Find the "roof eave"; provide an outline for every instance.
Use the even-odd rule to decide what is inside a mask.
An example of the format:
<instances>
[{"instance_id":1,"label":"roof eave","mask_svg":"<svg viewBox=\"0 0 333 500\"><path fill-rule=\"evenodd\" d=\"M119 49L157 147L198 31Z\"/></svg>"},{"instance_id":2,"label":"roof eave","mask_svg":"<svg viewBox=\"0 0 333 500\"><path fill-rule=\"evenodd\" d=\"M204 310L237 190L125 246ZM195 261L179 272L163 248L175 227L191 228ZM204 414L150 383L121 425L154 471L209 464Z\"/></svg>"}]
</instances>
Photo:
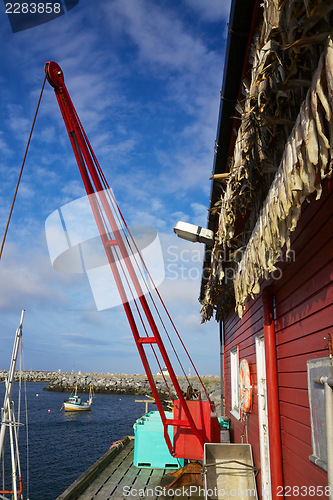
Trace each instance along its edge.
<instances>
[{"instance_id":1,"label":"roof eave","mask_svg":"<svg viewBox=\"0 0 333 500\"><path fill-rule=\"evenodd\" d=\"M213 169L214 174L226 172L228 164L235 112L235 105L241 94L241 90L242 80L248 64L248 51L250 42L252 38L260 4L260 0L232 0L228 28L228 34L220 104ZM211 192L209 202L209 210L213 207L218 200L220 192L219 188L216 182L212 179L211 188ZM207 228L215 232L217 216L209 211ZM211 248L206 246L203 269L209 268ZM203 299L205 281L204 274L202 280L199 301Z\"/></svg>"}]
</instances>

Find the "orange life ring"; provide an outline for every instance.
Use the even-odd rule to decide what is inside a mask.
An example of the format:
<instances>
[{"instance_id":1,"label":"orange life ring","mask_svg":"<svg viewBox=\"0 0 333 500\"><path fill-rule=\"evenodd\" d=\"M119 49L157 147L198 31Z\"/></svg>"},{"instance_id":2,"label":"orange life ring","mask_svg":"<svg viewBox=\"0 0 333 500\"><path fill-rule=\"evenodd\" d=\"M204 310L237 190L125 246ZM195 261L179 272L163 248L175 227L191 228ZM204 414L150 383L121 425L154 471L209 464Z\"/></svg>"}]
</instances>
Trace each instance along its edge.
<instances>
[{"instance_id":1,"label":"orange life ring","mask_svg":"<svg viewBox=\"0 0 333 500\"><path fill-rule=\"evenodd\" d=\"M242 359L240 363L240 378L239 382L240 386L240 407L243 413L247 413L250 411L252 403L252 389L250 372L249 365L246 359Z\"/></svg>"}]
</instances>

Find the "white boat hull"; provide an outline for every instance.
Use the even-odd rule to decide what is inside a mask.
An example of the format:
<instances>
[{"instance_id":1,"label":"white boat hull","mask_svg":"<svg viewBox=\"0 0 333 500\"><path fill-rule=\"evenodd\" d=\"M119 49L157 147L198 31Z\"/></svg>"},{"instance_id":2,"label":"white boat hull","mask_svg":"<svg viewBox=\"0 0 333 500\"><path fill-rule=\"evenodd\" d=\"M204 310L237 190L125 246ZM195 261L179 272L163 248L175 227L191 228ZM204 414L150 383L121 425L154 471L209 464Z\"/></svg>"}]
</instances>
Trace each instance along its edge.
<instances>
[{"instance_id":1,"label":"white boat hull","mask_svg":"<svg viewBox=\"0 0 333 500\"><path fill-rule=\"evenodd\" d=\"M91 404L83 403L85 404L76 404L72 403L64 402L64 407L65 411L86 411L91 409Z\"/></svg>"},{"instance_id":2,"label":"white boat hull","mask_svg":"<svg viewBox=\"0 0 333 500\"><path fill-rule=\"evenodd\" d=\"M67 401L64 401L63 406L66 412L67 411L87 411L91 409L92 403L93 392L92 391L92 387L90 387L89 395L89 399L85 402L83 402L81 397L77 395L77 386L75 389L75 394L70 396L69 397Z\"/></svg>"}]
</instances>

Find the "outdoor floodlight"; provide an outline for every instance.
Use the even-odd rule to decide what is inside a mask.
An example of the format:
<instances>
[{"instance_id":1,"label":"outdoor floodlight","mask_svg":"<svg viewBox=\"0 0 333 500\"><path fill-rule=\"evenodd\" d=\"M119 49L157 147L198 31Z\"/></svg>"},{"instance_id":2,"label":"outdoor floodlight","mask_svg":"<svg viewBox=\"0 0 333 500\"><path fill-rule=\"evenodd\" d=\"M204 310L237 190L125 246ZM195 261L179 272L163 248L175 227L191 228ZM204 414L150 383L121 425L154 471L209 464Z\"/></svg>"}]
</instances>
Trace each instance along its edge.
<instances>
[{"instance_id":1,"label":"outdoor floodlight","mask_svg":"<svg viewBox=\"0 0 333 500\"><path fill-rule=\"evenodd\" d=\"M174 226L174 231L178 237L193 242L198 242L203 243L209 246L213 246L214 242L214 235L213 231L182 221L178 221L175 227Z\"/></svg>"}]
</instances>

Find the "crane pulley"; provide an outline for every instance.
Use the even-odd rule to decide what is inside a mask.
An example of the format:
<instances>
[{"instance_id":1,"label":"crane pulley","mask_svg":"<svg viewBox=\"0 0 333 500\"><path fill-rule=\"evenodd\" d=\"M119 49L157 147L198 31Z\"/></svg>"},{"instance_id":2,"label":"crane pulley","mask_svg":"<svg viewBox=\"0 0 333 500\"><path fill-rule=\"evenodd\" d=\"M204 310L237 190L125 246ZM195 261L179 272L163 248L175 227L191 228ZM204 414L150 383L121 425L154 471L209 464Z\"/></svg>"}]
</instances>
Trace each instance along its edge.
<instances>
[{"instance_id":1,"label":"crane pulley","mask_svg":"<svg viewBox=\"0 0 333 500\"><path fill-rule=\"evenodd\" d=\"M181 389L146 296L150 297L150 291L143 286L138 273L137 258L142 260L143 266L151 278L120 211L86 135L65 85L63 72L58 64L52 61L45 64L46 77L55 92L85 188L104 248L138 350L164 426L164 436L170 453L179 458L202 460L204 442L219 442L219 427L214 404L210 400L203 384L208 401L188 401ZM166 419L161 400L151 370L145 348L149 346L152 348L156 358L158 353L167 369L178 398L175 402L174 419ZM168 433L168 425L174 426L174 443L173 445ZM160 318L155 302L152 302Z\"/></svg>"}]
</instances>

